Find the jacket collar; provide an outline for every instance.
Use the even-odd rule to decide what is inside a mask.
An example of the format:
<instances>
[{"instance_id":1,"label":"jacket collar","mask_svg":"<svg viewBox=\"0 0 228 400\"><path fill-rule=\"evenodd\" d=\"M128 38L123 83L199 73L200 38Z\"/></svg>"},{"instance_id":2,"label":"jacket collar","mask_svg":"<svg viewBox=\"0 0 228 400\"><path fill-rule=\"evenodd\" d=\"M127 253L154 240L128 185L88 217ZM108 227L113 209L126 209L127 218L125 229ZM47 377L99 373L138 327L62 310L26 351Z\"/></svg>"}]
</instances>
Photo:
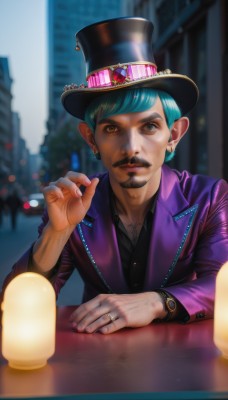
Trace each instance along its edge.
<instances>
[{"instance_id":1,"label":"jacket collar","mask_svg":"<svg viewBox=\"0 0 228 400\"><path fill-rule=\"evenodd\" d=\"M161 181L156 201L171 215L175 215L187 208L189 204L182 192L178 176L175 172L165 165L163 165L161 177ZM94 199L90 208L87 213L85 220L87 218L95 220L100 213L104 214L104 210L110 210L110 186L109 177L108 173L104 173L103 175L99 176L100 182L95 194Z\"/></svg>"},{"instance_id":2,"label":"jacket collar","mask_svg":"<svg viewBox=\"0 0 228 400\"><path fill-rule=\"evenodd\" d=\"M162 166L162 172L161 181L158 193L154 216L148 260L147 270L145 278L144 290L150 290L163 287L167 285L188 237L197 208L197 204L189 207L189 203L183 193L181 178L183 174L172 171L168 166ZM108 283L109 291L117 292L128 293L128 288L123 274L115 230L110 211L109 180L108 173L99 176L100 182L95 194L92 204L85 218L80 225L84 236L85 246L89 251L93 261L94 267L103 281ZM86 227L86 220L94 221L89 227ZM110 286L108 282L112 282Z\"/></svg>"}]
</instances>

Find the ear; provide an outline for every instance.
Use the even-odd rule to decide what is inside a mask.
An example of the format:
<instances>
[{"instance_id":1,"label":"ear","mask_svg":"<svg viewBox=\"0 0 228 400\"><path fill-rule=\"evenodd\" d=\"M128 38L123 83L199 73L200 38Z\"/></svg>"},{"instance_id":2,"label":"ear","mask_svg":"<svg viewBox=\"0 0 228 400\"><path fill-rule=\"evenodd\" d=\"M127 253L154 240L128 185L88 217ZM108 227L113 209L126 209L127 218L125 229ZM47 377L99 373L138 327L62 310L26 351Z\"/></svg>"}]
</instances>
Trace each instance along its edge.
<instances>
[{"instance_id":1,"label":"ear","mask_svg":"<svg viewBox=\"0 0 228 400\"><path fill-rule=\"evenodd\" d=\"M78 129L81 135L86 142L89 146L93 152L93 153L97 153L98 151L95 141L94 136L94 134L90 127L84 122L80 122L78 126Z\"/></svg>"},{"instance_id":2,"label":"ear","mask_svg":"<svg viewBox=\"0 0 228 400\"><path fill-rule=\"evenodd\" d=\"M177 145L183 136L184 136L188 129L189 125L189 119L186 117L181 117L181 118L175 121L172 127L170 132L171 134L170 139L168 144L167 149L169 152L174 152L175 149Z\"/></svg>"}]
</instances>

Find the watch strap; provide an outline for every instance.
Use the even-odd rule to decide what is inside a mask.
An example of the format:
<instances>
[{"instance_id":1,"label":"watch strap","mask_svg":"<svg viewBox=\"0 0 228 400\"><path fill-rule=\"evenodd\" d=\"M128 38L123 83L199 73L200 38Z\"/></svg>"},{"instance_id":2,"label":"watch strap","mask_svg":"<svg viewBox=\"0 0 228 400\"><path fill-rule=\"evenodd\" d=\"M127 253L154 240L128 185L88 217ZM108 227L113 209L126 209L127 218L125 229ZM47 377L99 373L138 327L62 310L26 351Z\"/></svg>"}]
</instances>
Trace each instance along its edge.
<instances>
[{"instance_id":1,"label":"watch strap","mask_svg":"<svg viewBox=\"0 0 228 400\"><path fill-rule=\"evenodd\" d=\"M172 296L168 293L166 291L160 290L156 292L159 293L163 301L164 306L167 313L166 317L163 320L163 321L167 321L171 320L175 318L177 309L177 305L176 301L173 296Z\"/></svg>"}]
</instances>

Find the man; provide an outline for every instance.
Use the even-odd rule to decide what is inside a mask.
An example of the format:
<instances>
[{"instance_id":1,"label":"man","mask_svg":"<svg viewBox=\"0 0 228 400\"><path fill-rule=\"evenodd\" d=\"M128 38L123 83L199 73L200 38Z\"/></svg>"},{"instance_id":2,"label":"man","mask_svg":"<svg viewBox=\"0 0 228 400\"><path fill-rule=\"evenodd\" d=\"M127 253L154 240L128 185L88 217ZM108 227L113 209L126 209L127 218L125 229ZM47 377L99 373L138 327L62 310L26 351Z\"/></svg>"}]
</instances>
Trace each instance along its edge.
<instances>
[{"instance_id":1,"label":"man","mask_svg":"<svg viewBox=\"0 0 228 400\"><path fill-rule=\"evenodd\" d=\"M121 18L106 21L86 27L77 34L77 48L81 48L86 60L88 86L69 85L62 96L63 105L68 112L83 120L79 125L80 132L96 156L102 160L107 173L89 178L81 173L72 172L45 187L44 193L47 209L40 231L40 236L31 248L15 265L4 286L18 273L29 270L43 274L52 282L57 294L76 267L79 271L85 283L83 302L71 315L72 326L76 331L91 333L96 331L107 334L125 327L142 327L156 320L193 321L213 316L215 280L217 272L227 258L227 185L224 181L172 170L165 165L163 161L171 158L177 145L188 129L189 121L185 115L194 107L198 97L198 90L194 82L186 76L172 74L169 70L157 73L151 48L152 23L142 18Z\"/></svg>"},{"instance_id":2,"label":"man","mask_svg":"<svg viewBox=\"0 0 228 400\"><path fill-rule=\"evenodd\" d=\"M5 203L9 211L11 222L11 229L14 230L16 229L17 225L17 217L19 212L21 208L22 202L16 190L14 189L7 197Z\"/></svg>"}]
</instances>

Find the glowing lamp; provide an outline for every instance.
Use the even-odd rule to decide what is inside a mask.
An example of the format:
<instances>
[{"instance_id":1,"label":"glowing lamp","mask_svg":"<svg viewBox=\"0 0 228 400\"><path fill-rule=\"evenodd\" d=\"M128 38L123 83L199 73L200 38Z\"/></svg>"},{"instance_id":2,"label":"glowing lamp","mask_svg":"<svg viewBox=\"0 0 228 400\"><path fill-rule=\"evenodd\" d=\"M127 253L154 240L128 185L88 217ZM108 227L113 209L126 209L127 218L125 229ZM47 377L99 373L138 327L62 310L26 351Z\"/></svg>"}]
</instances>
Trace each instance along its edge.
<instances>
[{"instance_id":1,"label":"glowing lamp","mask_svg":"<svg viewBox=\"0 0 228 400\"><path fill-rule=\"evenodd\" d=\"M216 282L215 299L214 322L214 342L215 344L221 352L223 356L228 359L228 262L226 262L219 271L217 275Z\"/></svg>"},{"instance_id":2,"label":"glowing lamp","mask_svg":"<svg viewBox=\"0 0 228 400\"><path fill-rule=\"evenodd\" d=\"M56 303L56 299L54 289L48 280L44 277L35 273L26 272L19 275L10 282L5 291L2 306L3 315L2 318L2 356L8 360L9 364L12 368L23 369L34 369L42 367L47 363L47 359L53 355L55 350Z\"/></svg>"}]
</instances>

